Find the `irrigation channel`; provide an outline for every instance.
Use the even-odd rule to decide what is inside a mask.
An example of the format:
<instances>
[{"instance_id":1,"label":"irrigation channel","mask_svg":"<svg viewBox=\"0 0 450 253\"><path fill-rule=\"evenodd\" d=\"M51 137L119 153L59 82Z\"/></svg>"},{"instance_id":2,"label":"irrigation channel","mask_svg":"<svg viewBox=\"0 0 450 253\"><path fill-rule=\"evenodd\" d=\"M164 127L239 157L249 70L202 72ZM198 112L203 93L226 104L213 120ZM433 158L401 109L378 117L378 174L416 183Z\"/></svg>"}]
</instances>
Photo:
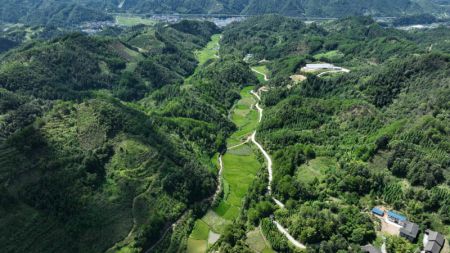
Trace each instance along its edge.
<instances>
[{"instance_id":1,"label":"irrigation channel","mask_svg":"<svg viewBox=\"0 0 450 253\"><path fill-rule=\"evenodd\" d=\"M264 110L259 104L263 92L267 90L266 86L256 91L251 87L245 87L241 92L241 98L231 110L230 115L230 119L237 125L238 129L227 141L228 145L226 153L215 157L214 161L219 170L218 173L219 181L218 188L214 197L214 201L219 194L223 192L223 198L217 206L210 209L202 219L197 220L188 242L188 253L202 253L207 251L208 247L213 245L224 231L225 226L233 222L238 216L241 209L243 200L260 167L260 163L256 158L255 150L261 152L266 162L266 167L268 171L269 181L267 188L267 192L276 205L280 208L285 208L284 204L272 195L272 185L273 175L272 166L273 162L269 154L257 140L257 128L262 119ZM274 219L272 221L281 234L282 233L291 244L298 248L305 249L305 245L294 239L286 228ZM264 243L270 250L270 246L266 242L262 241L259 243ZM257 149L253 149L256 145Z\"/></svg>"}]
</instances>

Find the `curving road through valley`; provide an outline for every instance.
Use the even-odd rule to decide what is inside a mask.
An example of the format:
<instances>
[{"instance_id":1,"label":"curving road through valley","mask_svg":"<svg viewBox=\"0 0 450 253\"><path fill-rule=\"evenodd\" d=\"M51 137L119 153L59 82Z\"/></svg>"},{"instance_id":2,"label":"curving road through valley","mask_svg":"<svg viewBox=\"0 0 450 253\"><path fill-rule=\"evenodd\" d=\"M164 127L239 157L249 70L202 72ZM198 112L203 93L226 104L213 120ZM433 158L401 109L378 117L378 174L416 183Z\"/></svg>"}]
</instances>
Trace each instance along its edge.
<instances>
[{"instance_id":1,"label":"curving road through valley","mask_svg":"<svg viewBox=\"0 0 450 253\"><path fill-rule=\"evenodd\" d=\"M271 157L259 142L257 142L256 137L257 131L255 130L251 136L252 141L258 148L261 152L265 158L267 162L267 167L269 175L268 191L271 196L273 201L281 208L285 208L285 205L274 197L272 195L272 191L271 187L273 179L273 172L272 165L273 163ZM291 235L289 233L287 229L283 227L280 223L273 219L273 222L281 233L285 235L288 240L297 248L306 249L305 245L298 241ZM255 103L260 115L259 122L261 122L263 113L263 109L259 105L259 103ZM258 93L261 91L255 92L252 90L251 92L257 99L259 102L261 99Z\"/></svg>"}]
</instances>

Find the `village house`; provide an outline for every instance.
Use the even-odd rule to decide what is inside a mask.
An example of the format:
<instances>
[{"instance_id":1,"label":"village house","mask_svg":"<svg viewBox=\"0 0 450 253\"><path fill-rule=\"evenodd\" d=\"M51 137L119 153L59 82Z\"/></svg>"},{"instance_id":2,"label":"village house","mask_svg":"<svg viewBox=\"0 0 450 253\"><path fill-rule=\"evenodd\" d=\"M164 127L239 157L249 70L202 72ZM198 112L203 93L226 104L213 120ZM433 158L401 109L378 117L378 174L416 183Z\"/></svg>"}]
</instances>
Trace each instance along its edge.
<instances>
[{"instance_id":1,"label":"village house","mask_svg":"<svg viewBox=\"0 0 450 253\"><path fill-rule=\"evenodd\" d=\"M427 229L424 233L428 236L426 244L424 250L425 253L440 253L444 245L445 241L445 239L443 235L437 232Z\"/></svg>"},{"instance_id":2,"label":"village house","mask_svg":"<svg viewBox=\"0 0 450 253\"><path fill-rule=\"evenodd\" d=\"M401 236L407 239L412 242L416 240L419 230L419 226L415 223L410 222L408 221L404 221L403 224L403 226L400 230L400 236Z\"/></svg>"}]
</instances>

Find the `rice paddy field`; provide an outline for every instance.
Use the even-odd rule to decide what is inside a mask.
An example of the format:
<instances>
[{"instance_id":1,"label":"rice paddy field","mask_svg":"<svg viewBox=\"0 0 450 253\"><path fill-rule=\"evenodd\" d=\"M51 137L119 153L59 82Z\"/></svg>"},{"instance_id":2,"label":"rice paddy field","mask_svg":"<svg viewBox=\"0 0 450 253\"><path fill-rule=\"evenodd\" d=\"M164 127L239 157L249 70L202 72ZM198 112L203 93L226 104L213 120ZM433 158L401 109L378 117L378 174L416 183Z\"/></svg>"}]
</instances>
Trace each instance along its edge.
<instances>
[{"instance_id":1,"label":"rice paddy field","mask_svg":"<svg viewBox=\"0 0 450 253\"><path fill-rule=\"evenodd\" d=\"M219 52L220 45L219 43L221 34L216 34L211 37L211 40L204 49L200 50L195 53L200 66L207 62L208 60L216 58L219 58L218 54Z\"/></svg>"},{"instance_id":2,"label":"rice paddy field","mask_svg":"<svg viewBox=\"0 0 450 253\"><path fill-rule=\"evenodd\" d=\"M249 86L241 90L240 94L241 98L236 104L231 113L230 116L231 119L238 129L237 131L233 133L227 141L228 147L231 147L240 143L244 142L252 132L257 128L259 116L258 112L254 106L256 103L254 96L249 92L255 87Z\"/></svg>"},{"instance_id":3,"label":"rice paddy field","mask_svg":"<svg viewBox=\"0 0 450 253\"><path fill-rule=\"evenodd\" d=\"M220 203L212 209L210 209L202 219L197 220L193 230L188 241L188 253L204 253L215 242L224 230L225 226L233 222L239 215L243 202L245 196L257 173L261 166L257 159L254 145L249 142L234 148L229 149L222 159L224 168L222 173L223 187L223 197ZM259 115L255 107L256 101L250 92L254 87L250 86L241 90L241 98L234 106L230 114L230 119L234 122L238 129L227 141L229 148L245 141L257 127L258 123ZM267 246L261 236L255 235L252 241L256 248L261 248L261 252L272 252L267 250ZM217 166L217 156L212 158L213 164Z\"/></svg>"},{"instance_id":4,"label":"rice paddy field","mask_svg":"<svg viewBox=\"0 0 450 253\"><path fill-rule=\"evenodd\" d=\"M222 201L217 208L213 209L216 213L226 219L231 221L238 217L242 202L256 174L260 167L260 165L253 151L250 142L226 153L223 157L223 162L224 166L223 177L229 186L228 192L224 196Z\"/></svg>"}]
</instances>

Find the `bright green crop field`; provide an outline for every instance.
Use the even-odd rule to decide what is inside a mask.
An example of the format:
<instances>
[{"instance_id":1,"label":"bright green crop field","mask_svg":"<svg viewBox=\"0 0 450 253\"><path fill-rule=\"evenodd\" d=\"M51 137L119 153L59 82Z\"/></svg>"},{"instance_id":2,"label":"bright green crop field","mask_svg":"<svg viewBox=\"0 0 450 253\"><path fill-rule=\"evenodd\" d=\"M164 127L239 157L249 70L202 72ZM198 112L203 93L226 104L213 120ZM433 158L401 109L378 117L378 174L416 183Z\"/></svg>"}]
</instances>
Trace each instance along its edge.
<instances>
[{"instance_id":1,"label":"bright green crop field","mask_svg":"<svg viewBox=\"0 0 450 253\"><path fill-rule=\"evenodd\" d=\"M254 96L249 92L255 87L251 86L246 87L240 92L241 98L236 104L231 114L230 115L233 122L238 128L227 141L229 147L239 144L246 140L249 135L256 129L258 122L259 114L255 107L256 101Z\"/></svg>"},{"instance_id":2,"label":"bright green crop field","mask_svg":"<svg viewBox=\"0 0 450 253\"><path fill-rule=\"evenodd\" d=\"M221 34L216 34L211 37L211 41L208 43L206 47L201 50L196 52L196 56L200 66L207 62L207 61L211 59L217 58L220 56L218 56L220 45L219 43Z\"/></svg>"}]
</instances>

